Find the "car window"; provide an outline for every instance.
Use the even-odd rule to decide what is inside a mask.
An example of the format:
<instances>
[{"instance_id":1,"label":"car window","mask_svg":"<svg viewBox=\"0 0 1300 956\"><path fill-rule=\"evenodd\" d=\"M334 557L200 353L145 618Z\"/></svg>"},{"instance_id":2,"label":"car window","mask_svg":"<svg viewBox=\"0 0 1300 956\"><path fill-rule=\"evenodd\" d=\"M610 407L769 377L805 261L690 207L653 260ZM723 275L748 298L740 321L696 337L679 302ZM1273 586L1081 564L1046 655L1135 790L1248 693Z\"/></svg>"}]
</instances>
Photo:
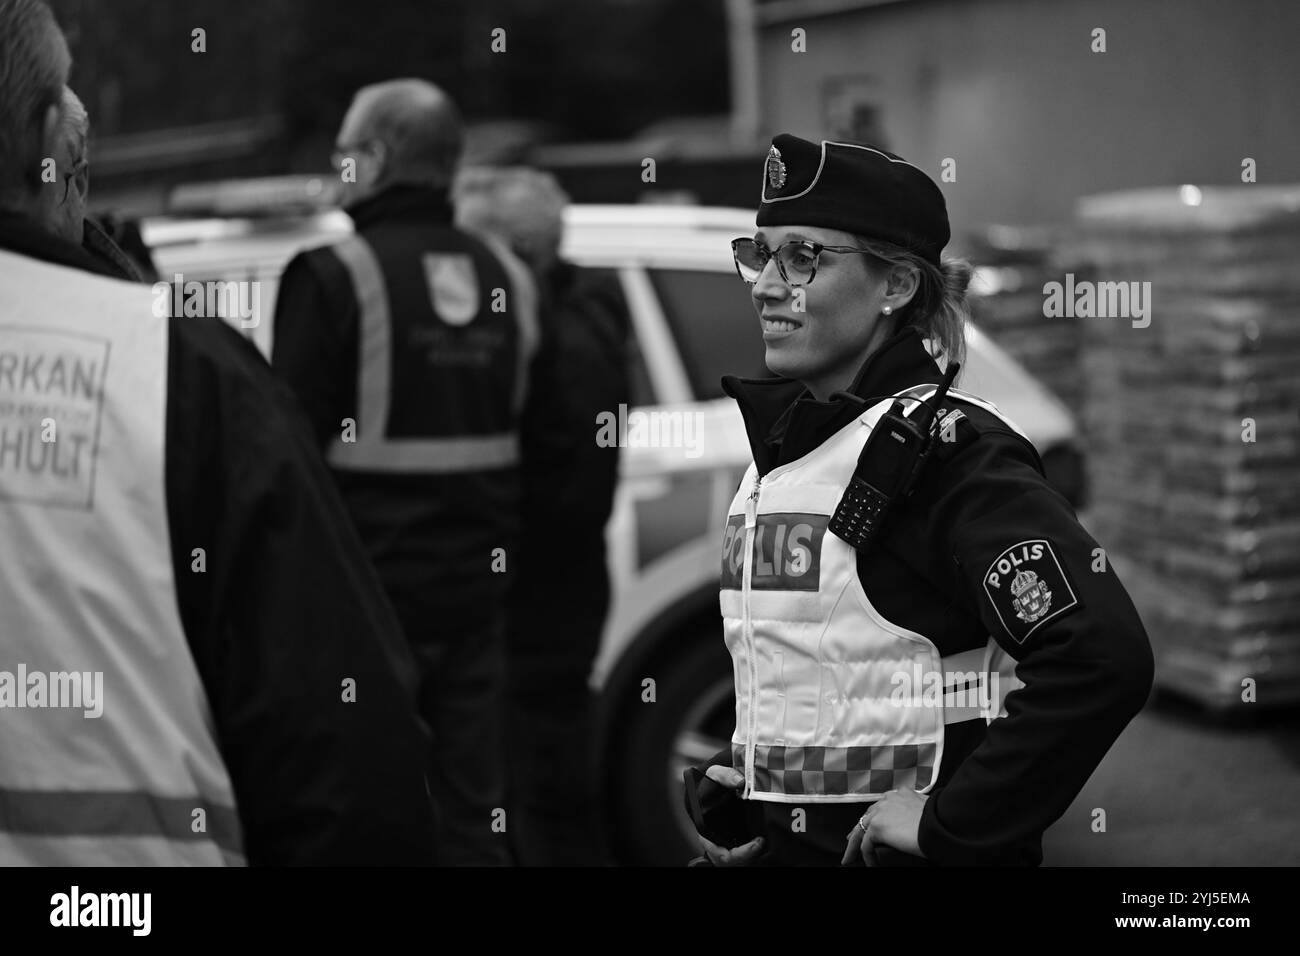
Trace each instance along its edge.
<instances>
[{"instance_id":1,"label":"car window","mask_svg":"<svg viewBox=\"0 0 1300 956\"><path fill-rule=\"evenodd\" d=\"M684 269L650 268L648 273L678 347L695 396L699 400L724 398L719 379L726 374L748 377L772 377L764 364L765 351L757 317L746 285L732 273Z\"/></svg>"}]
</instances>

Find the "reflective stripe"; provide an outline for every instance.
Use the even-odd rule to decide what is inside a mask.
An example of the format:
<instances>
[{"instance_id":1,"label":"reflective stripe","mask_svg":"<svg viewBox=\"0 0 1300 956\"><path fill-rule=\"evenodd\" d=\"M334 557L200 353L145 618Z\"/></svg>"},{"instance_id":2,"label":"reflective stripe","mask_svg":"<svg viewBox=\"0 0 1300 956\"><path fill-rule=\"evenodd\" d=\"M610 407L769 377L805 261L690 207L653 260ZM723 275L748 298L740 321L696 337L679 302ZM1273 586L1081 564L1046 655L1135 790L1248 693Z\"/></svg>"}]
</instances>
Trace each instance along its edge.
<instances>
[{"instance_id":1,"label":"reflective stripe","mask_svg":"<svg viewBox=\"0 0 1300 956\"><path fill-rule=\"evenodd\" d=\"M942 440L950 440L954 433L956 425L962 420L966 418L965 414L960 410L954 410L947 415L943 419L938 425L936 429L937 433L941 436L950 436Z\"/></svg>"},{"instance_id":2,"label":"reflective stripe","mask_svg":"<svg viewBox=\"0 0 1300 956\"><path fill-rule=\"evenodd\" d=\"M330 451L329 462L333 467L377 472L453 473L515 466L519 459L519 436L512 434L441 439L413 439L391 440L372 444L335 442Z\"/></svg>"},{"instance_id":3,"label":"reflective stripe","mask_svg":"<svg viewBox=\"0 0 1300 956\"><path fill-rule=\"evenodd\" d=\"M827 747L823 746L799 747L772 745L754 745L753 792L768 795L795 796L808 801L852 795L878 795L893 789L909 788L923 790L930 785L935 771L936 743L874 746ZM743 745L732 745L733 768L744 770L745 749Z\"/></svg>"},{"instance_id":4,"label":"reflective stripe","mask_svg":"<svg viewBox=\"0 0 1300 956\"><path fill-rule=\"evenodd\" d=\"M385 436L390 408L392 333L390 307L382 269L371 247L363 238L354 235L330 248L348 271L359 310L358 405L355 441L345 442L340 434L331 443L326 456L331 465L340 469L378 472L451 473L510 467L519 462L519 442L516 433L393 440ZM507 253L496 252L507 273L523 269L522 276L511 275L517 307L509 309L516 318L520 332L515 401L516 412L521 409L527 386L527 370L537 346L536 293L524 268Z\"/></svg>"},{"instance_id":5,"label":"reflective stripe","mask_svg":"<svg viewBox=\"0 0 1300 956\"><path fill-rule=\"evenodd\" d=\"M44 837L156 837L189 844L213 843L227 856L243 857L239 821L234 808L204 804L201 798L165 797L141 791L64 791L0 789L0 831ZM194 810L204 809L205 832L194 832Z\"/></svg>"},{"instance_id":6,"label":"reflective stripe","mask_svg":"<svg viewBox=\"0 0 1300 956\"><path fill-rule=\"evenodd\" d=\"M391 359L391 316L386 288L381 267L370 246L360 236L352 236L331 248L349 272L359 311L359 352L358 359L359 381L357 387L358 409L356 442L346 443L336 437L328 455L332 464L338 456L346 465L350 457L354 464L362 464L372 457L374 449L382 442L389 411ZM364 454L368 448L372 455Z\"/></svg>"},{"instance_id":7,"label":"reflective stripe","mask_svg":"<svg viewBox=\"0 0 1300 956\"><path fill-rule=\"evenodd\" d=\"M999 703L989 685L989 673L986 669L987 645L940 658L943 675L943 713L945 726L995 714ZM974 684L958 683L955 675L972 673L977 676Z\"/></svg>"},{"instance_id":8,"label":"reflective stripe","mask_svg":"<svg viewBox=\"0 0 1300 956\"><path fill-rule=\"evenodd\" d=\"M22 834L0 831L0 866L63 867L71 866L132 867L153 866L248 867L248 861L243 855L222 849L211 843L189 843L148 836L54 836Z\"/></svg>"}]
</instances>

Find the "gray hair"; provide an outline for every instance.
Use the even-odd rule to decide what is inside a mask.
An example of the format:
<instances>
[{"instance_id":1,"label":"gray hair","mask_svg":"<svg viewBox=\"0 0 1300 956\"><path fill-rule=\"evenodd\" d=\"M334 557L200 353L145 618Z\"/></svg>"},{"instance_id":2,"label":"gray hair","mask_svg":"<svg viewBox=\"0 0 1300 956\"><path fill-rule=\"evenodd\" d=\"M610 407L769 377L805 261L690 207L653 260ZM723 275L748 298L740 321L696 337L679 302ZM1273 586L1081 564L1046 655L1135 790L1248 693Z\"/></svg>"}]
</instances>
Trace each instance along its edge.
<instances>
[{"instance_id":1,"label":"gray hair","mask_svg":"<svg viewBox=\"0 0 1300 956\"><path fill-rule=\"evenodd\" d=\"M363 87L354 97L354 107L362 111L369 136L384 143L391 156L390 180L417 181L441 187L449 186L464 148L463 122L455 103L437 86L422 79L399 79Z\"/></svg>"},{"instance_id":2,"label":"gray hair","mask_svg":"<svg viewBox=\"0 0 1300 956\"><path fill-rule=\"evenodd\" d=\"M463 170L456 180L453 191L458 221L467 228L493 233L512 239L520 232L532 232L541 229L560 229L563 213L570 200L553 175L543 171L525 167L476 167Z\"/></svg>"},{"instance_id":3,"label":"gray hair","mask_svg":"<svg viewBox=\"0 0 1300 956\"><path fill-rule=\"evenodd\" d=\"M66 43L50 8L44 0L0 0L0 197L30 194L39 189L42 124L48 108L60 103L71 63Z\"/></svg>"}]
</instances>

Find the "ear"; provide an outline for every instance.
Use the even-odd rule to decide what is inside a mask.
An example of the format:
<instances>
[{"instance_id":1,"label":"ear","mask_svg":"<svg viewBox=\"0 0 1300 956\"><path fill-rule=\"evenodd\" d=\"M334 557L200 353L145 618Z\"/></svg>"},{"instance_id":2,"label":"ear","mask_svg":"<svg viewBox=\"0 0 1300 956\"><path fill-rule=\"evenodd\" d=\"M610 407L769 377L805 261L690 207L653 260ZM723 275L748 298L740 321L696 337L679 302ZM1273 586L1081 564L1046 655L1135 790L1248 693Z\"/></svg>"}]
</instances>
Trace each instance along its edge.
<instances>
[{"instance_id":1,"label":"ear","mask_svg":"<svg viewBox=\"0 0 1300 956\"><path fill-rule=\"evenodd\" d=\"M382 181L386 179L389 172L389 165L390 155L387 145L381 141L375 141L371 147L374 158L376 171L376 181Z\"/></svg>"},{"instance_id":2,"label":"ear","mask_svg":"<svg viewBox=\"0 0 1300 956\"><path fill-rule=\"evenodd\" d=\"M907 305L915 295L919 287L919 274L917 268L901 265L891 266L886 282L885 303L891 306L896 311Z\"/></svg>"},{"instance_id":3,"label":"ear","mask_svg":"<svg viewBox=\"0 0 1300 956\"><path fill-rule=\"evenodd\" d=\"M54 157L58 149L60 132L59 128L62 117L62 107L58 104L51 104L46 108L41 125L41 158Z\"/></svg>"},{"instance_id":4,"label":"ear","mask_svg":"<svg viewBox=\"0 0 1300 956\"><path fill-rule=\"evenodd\" d=\"M73 184L73 188L77 193L80 201L84 203L88 194L89 186L89 165L84 165L80 172L74 177Z\"/></svg>"}]
</instances>

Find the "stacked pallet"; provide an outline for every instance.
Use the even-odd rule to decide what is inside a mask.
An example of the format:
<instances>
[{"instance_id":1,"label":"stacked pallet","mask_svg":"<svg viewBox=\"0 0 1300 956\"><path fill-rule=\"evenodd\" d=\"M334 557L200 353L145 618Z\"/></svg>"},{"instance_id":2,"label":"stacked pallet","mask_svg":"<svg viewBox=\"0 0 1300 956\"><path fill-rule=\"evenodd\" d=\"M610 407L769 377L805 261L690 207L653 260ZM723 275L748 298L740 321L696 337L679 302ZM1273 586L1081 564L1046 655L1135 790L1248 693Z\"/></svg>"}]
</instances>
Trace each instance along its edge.
<instances>
[{"instance_id":1,"label":"stacked pallet","mask_svg":"<svg viewBox=\"0 0 1300 956\"><path fill-rule=\"evenodd\" d=\"M1149 290L1149 317L1082 318L1085 431L1089 439L1090 523L1138 605L1157 654L1157 683L1217 709L1240 706L1251 682L1259 705L1300 702L1300 187L1249 186L1144 190L1081 200L1070 254L1089 262L1098 282L1150 283L1129 288L1131 294Z\"/></svg>"},{"instance_id":2,"label":"stacked pallet","mask_svg":"<svg viewBox=\"0 0 1300 956\"><path fill-rule=\"evenodd\" d=\"M971 315L977 325L1056 394L1077 416L1082 409L1083 385L1079 359L1080 329L1077 321L1068 318L1045 320L1043 285L1061 278L1067 267L1063 265L1061 248L1053 232L1037 228L994 226L978 235L969 237L967 253L977 268L970 290Z\"/></svg>"}]
</instances>

